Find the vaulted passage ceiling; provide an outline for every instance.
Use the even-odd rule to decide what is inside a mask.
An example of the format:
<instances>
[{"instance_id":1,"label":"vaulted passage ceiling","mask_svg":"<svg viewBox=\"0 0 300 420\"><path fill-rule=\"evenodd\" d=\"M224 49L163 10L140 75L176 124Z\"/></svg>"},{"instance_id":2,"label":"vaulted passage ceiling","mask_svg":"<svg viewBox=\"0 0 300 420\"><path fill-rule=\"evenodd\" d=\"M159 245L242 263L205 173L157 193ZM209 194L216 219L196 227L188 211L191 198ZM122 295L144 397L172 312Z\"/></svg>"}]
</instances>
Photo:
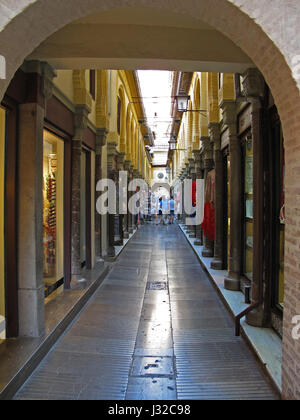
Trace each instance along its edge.
<instances>
[{"instance_id":1,"label":"vaulted passage ceiling","mask_svg":"<svg viewBox=\"0 0 300 420\"><path fill-rule=\"evenodd\" d=\"M73 22L57 32L40 45L29 58L34 59L48 60L56 69L91 68L138 69L163 69L183 71L241 72L254 65L246 54L230 40L213 28L199 20L183 15L155 9L135 8L124 8L92 15L86 18Z\"/></svg>"}]
</instances>

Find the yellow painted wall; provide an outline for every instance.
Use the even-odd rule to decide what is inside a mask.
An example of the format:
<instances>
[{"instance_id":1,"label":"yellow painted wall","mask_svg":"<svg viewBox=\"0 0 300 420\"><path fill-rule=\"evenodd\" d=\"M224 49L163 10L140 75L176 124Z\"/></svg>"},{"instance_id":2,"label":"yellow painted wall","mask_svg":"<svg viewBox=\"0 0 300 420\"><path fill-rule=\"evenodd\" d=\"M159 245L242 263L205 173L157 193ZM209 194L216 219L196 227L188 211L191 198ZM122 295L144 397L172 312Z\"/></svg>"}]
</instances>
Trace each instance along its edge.
<instances>
[{"instance_id":1,"label":"yellow painted wall","mask_svg":"<svg viewBox=\"0 0 300 420\"><path fill-rule=\"evenodd\" d=\"M57 76L54 80L54 85L58 88L72 103L74 99L73 78L73 71L71 70L58 70L57 72Z\"/></svg>"},{"instance_id":2,"label":"yellow painted wall","mask_svg":"<svg viewBox=\"0 0 300 420\"><path fill-rule=\"evenodd\" d=\"M4 169L5 137L5 110L0 107L0 339L5 337L5 326L4 322L5 314L5 276L4 253Z\"/></svg>"}]
</instances>

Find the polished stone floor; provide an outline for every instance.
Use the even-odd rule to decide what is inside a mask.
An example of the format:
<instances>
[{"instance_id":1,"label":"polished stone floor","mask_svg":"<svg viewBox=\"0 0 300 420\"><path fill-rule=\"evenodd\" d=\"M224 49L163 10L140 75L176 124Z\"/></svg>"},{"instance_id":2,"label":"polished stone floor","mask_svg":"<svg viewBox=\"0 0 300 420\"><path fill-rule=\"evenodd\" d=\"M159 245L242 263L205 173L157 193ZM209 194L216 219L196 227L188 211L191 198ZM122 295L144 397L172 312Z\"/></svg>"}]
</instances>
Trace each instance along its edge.
<instances>
[{"instance_id":1,"label":"polished stone floor","mask_svg":"<svg viewBox=\"0 0 300 420\"><path fill-rule=\"evenodd\" d=\"M244 341L234 336L234 327L232 321L202 269L196 256L177 225L167 226L144 225L135 235L121 254L107 277L77 318L18 393L14 399L63 399L134 400L247 399L277 399L276 395Z\"/></svg>"}]
</instances>

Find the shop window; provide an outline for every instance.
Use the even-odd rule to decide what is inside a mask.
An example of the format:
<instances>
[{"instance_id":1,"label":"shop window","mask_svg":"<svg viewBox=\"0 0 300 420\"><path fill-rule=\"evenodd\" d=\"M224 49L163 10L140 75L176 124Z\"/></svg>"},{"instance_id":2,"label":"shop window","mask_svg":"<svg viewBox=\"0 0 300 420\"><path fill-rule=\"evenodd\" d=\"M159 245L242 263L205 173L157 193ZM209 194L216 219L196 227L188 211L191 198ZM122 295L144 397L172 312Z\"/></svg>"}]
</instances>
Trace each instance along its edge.
<instances>
[{"instance_id":1,"label":"shop window","mask_svg":"<svg viewBox=\"0 0 300 420\"><path fill-rule=\"evenodd\" d=\"M44 276L45 296L48 296L63 285L64 271L64 142L60 138L45 130L44 135L43 175L43 222L44 268L43 266Z\"/></svg>"},{"instance_id":2,"label":"shop window","mask_svg":"<svg viewBox=\"0 0 300 420\"><path fill-rule=\"evenodd\" d=\"M4 239L4 187L5 177L4 173L5 163L5 143L6 129L5 124L6 114L4 108L0 107L0 198L0 262L0 342L5 339L6 335L6 319L5 298L5 262Z\"/></svg>"},{"instance_id":3,"label":"shop window","mask_svg":"<svg viewBox=\"0 0 300 420\"><path fill-rule=\"evenodd\" d=\"M244 232L243 239L244 243L243 264L243 270L244 274L248 280L252 280L253 276L253 150L252 137L249 135L243 139L243 154L244 194Z\"/></svg>"}]
</instances>

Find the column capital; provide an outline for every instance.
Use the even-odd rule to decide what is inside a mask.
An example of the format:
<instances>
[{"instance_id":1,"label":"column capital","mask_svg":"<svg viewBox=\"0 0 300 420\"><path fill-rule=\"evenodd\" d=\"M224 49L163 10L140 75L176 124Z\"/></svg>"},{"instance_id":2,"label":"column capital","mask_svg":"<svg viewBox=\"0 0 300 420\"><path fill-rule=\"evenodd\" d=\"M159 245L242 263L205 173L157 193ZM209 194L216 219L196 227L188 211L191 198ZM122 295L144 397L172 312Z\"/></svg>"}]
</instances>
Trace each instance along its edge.
<instances>
[{"instance_id":1,"label":"column capital","mask_svg":"<svg viewBox=\"0 0 300 420\"><path fill-rule=\"evenodd\" d=\"M215 122L211 122L213 123L209 123L208 127L209 131L210 138L213 143L217 142L220 140L221 134L220 124Z\"/></svg>"},{"instance_id":2,"label":"column capital","mask_svg":"<svg viewBox=\"0 0 300 420\"><path fill-rule=\"evenodd\" d=\"M230 130L233 126L236 126L237 106L236 102L234 101L229 101L223 100L220 105L221 110L222 108L223 120L224 124L228 126Z\"/></svg>"},{"instance_id":3,"label":"column capital","mask_svg":"<svg viewBox=\"0 0 300 420\"><path fill-rule=\"evenodd\" d=\"M117 143L111 141L107 143L107 168L110 178L113 178L113 170L114 172L116 168L115 167L116 165L115 158L117 154Z\"/></svg>"},{"instance_id":4,"label":"column capital","mask_svg":"<svg viewBox=\"0 0 300 420\"><path fill-rule=\"evenodd\" d=\"M117 169L120 170L118 171L123 170L124 166L125 158L125 153L121 153L117 152Z\"/></svg>"},{"instance_id":5,"label":"column capital","mask_svg":"<svg viewBox=\"0 0 300 420\"><path fill-rule=\"evenodd\" d=\"M196 164L201 162L201 151L199 150L193 150L194 159L196 163Z\"/></svg>"},{"instance_id":6,"label":"column capital","mask_svg":"<svg viewBox=\"0 0 300 420\"><path fill-rule=\"evenodd\" d=\"M242 76L242 82L244 94L245 97L250 98L263 98L265 93L265 82L263 77L259 70L256 68L248 68Z\"/></svg>"},{"instance_id":7,"label":"column capital","mask_svg":"<svg viewBox=\"0 0 300 420\"><path fill-rule=\"evenodd\" d=\"M124 169L129 172L130 172L130 168L131 162L130 160L125 160L124 165Z\"/></svg>"},{"instance_id":8,"label":"column capital","mask_svg":"<svg viewBox=\"0 0 300 420\"><path fill-rule=\"evenodd\" d=\"M76 105L75 109L74 122L75 130L84 130L87 128L88 122L88 116L90 112L89 108L85 105Z\"/></svg>"},{"instance_id":9,"label":"column capital","mask_svg":"<svg viewBox=\"0 0 300 420\"><path fill-rule=\"evenodd\" d=\"M137 169L133 169L133 176L135 179L139 179L140 175L138 170Z\"/></svg>"},{"instance_id":10,"label":"column capital","mask_svg":"<svg viewBox=\"0 0 300 420\"><path fill-rule=\"evenodd\" d=\"M108 131L104 128L98 128L96 131L96 153L99 154L101 153L101 148L105 146L106 144L106 140Z\"/></svg>"},{"instance_id":11,"label":"column capital","mask_svg":"<svg viewBox=\"0 0 300 420\"><path fill-rule=\"evenodd\" d=\"M44 61L32 60L26 60L23 64L21 68L24 73L35 73L39 75L41 79L40 93L44 96L46 102L52 97L53 93L53 80L57 75L57 74L50 64Z\"/></svg>"}]
</instances>

